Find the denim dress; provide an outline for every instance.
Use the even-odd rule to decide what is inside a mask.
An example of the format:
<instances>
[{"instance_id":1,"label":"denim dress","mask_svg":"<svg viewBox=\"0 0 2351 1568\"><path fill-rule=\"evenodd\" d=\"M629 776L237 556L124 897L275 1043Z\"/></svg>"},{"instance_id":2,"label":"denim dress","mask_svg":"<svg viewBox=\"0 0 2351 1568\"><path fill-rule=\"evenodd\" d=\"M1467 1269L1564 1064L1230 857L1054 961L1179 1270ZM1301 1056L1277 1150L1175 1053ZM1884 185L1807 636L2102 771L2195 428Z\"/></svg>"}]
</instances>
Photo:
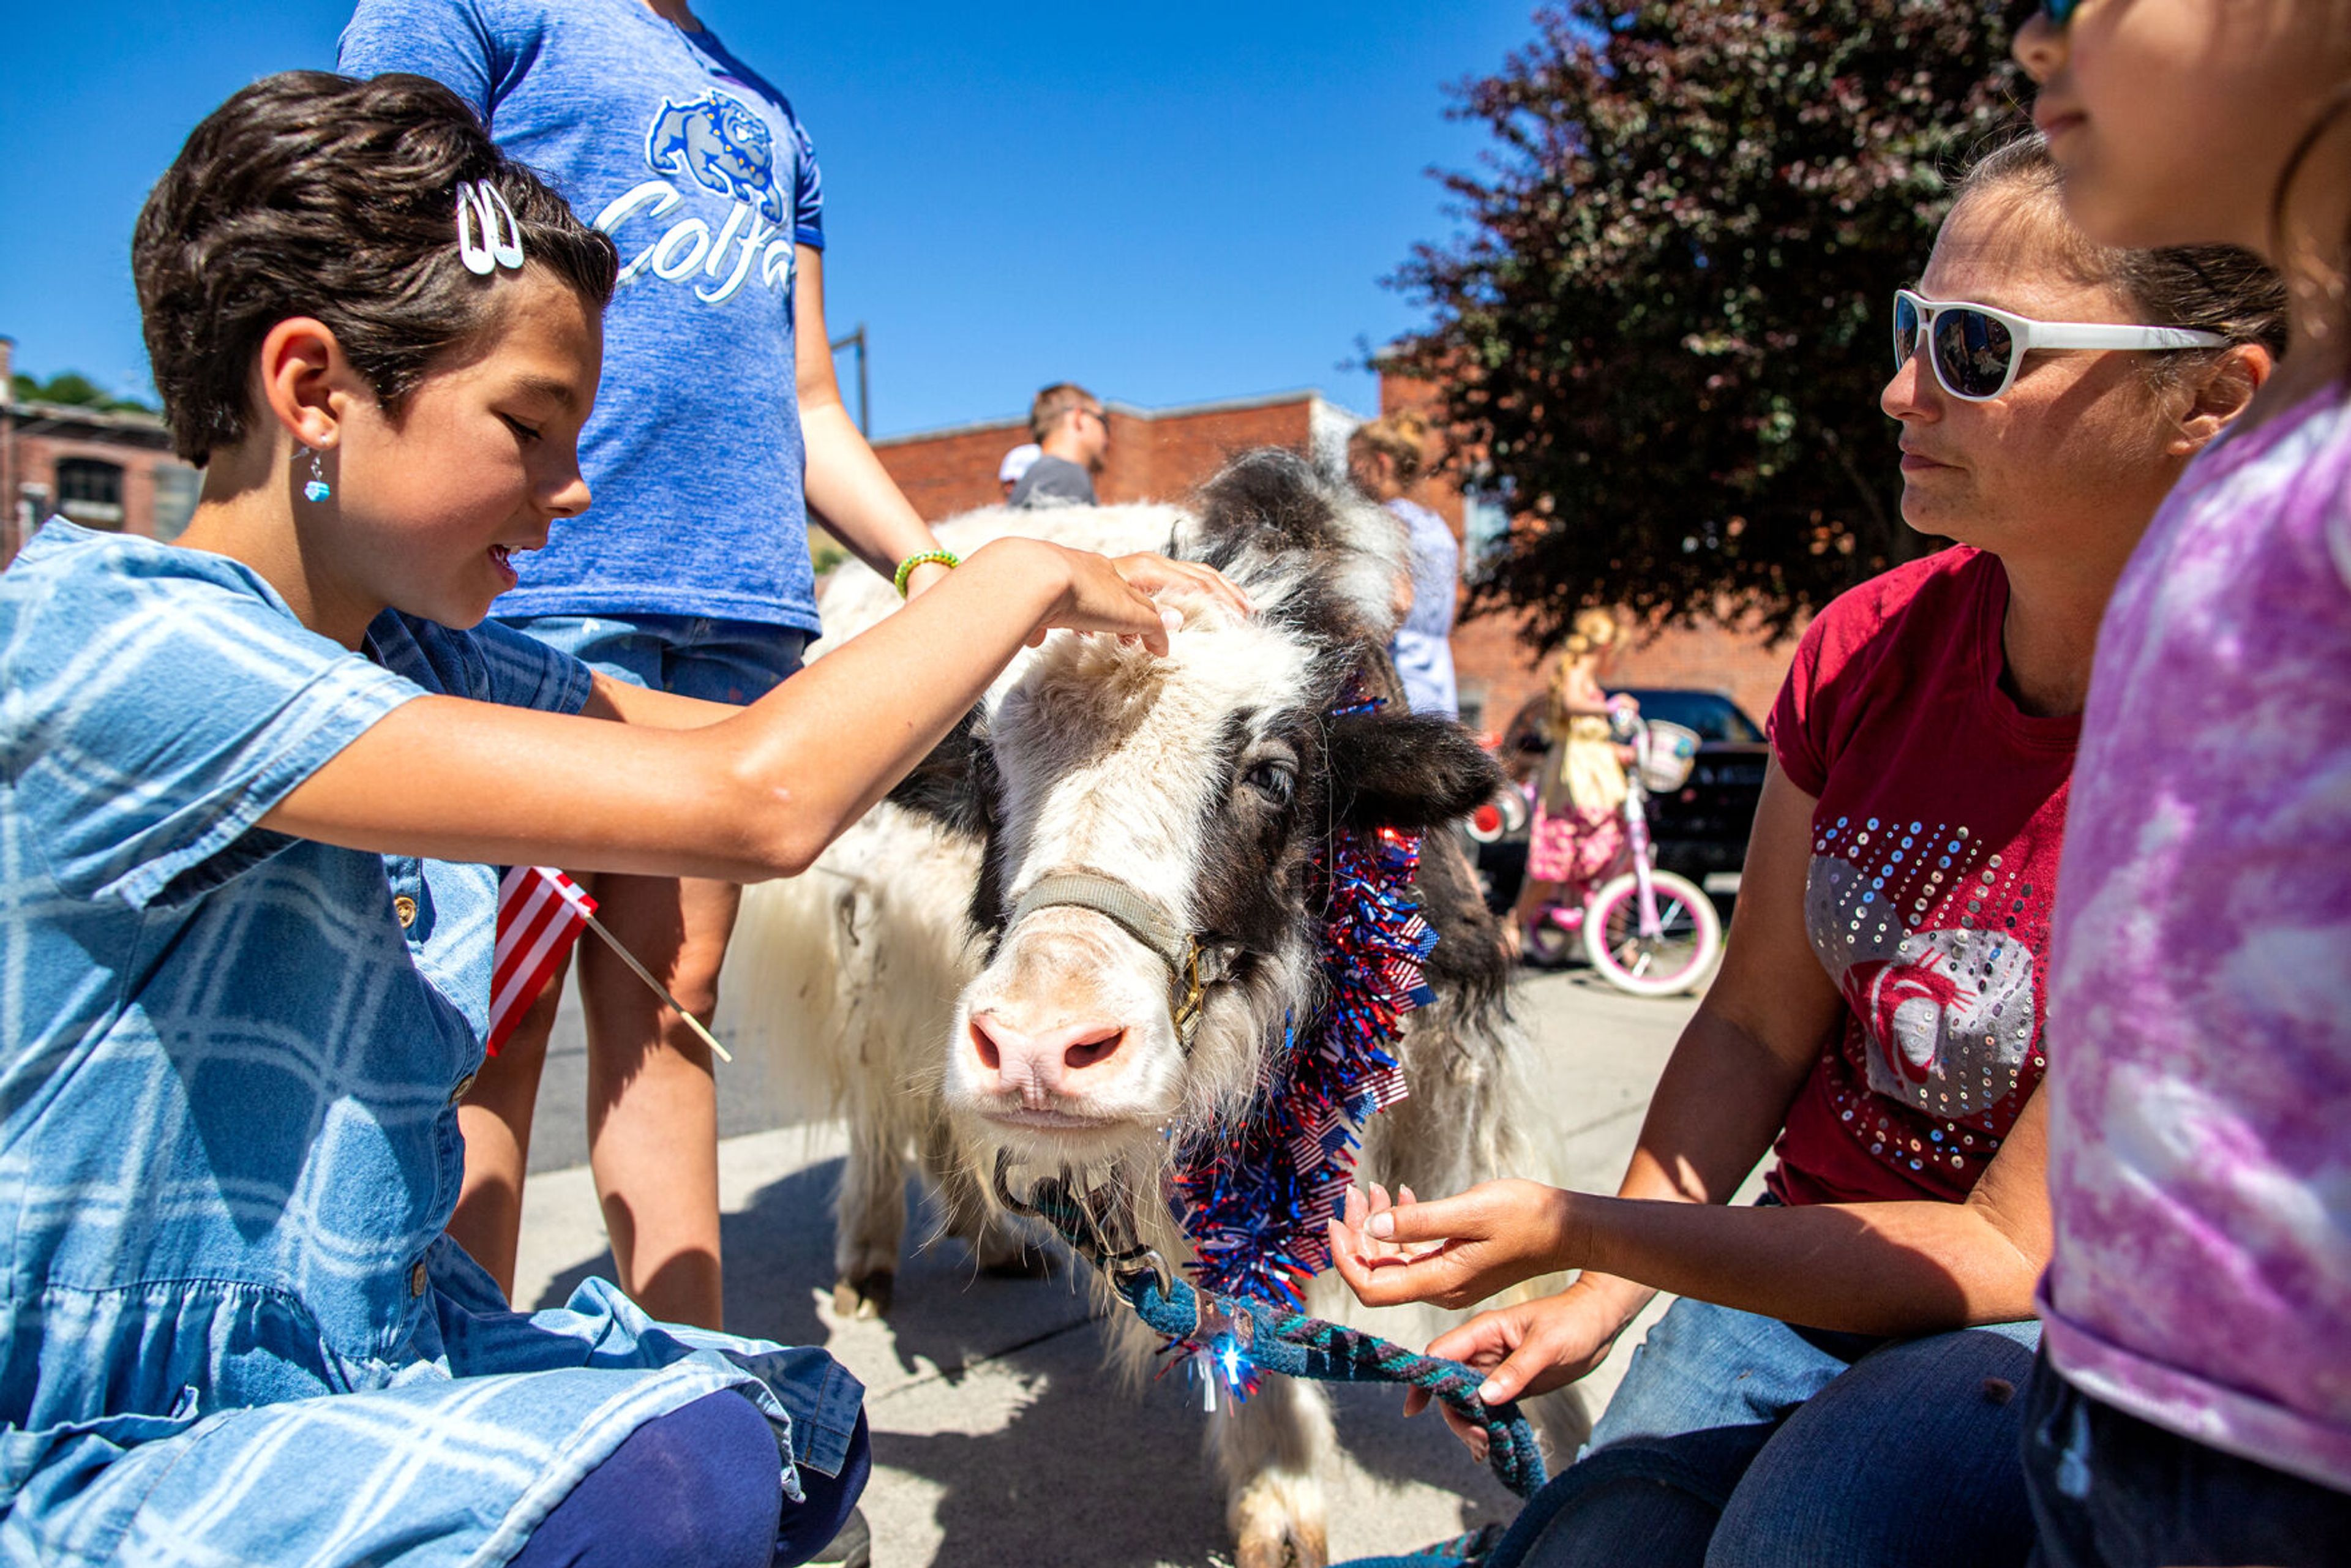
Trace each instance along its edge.
<instances>
[{"instance_id":1,"label":"denim dress","mask_svg":"<svg viewBox=\"0 0 2351 1568\"><path fill-rule=\"evenodd\" d=\"M370 854L280 836L256 825L305 778L396 706L431 693L576 713L589 691L577 662L496 627L462 634L387 611L357 653L305 629L261 578L227 559L49 522L0 580L0 1563L499 1564L513 1556L548 1511L640 1425L722 1389L738 1390L771 1420L787 1497L799 1498L798 1466L836 1473L856 1422L862 1388L824 1354L652 1322L608 1283L590 1280L561 1309L519 1314L444 1232L463 1174L456 1106L480 1063L496 925L493 868Z\"/></svg>"}]
</instances>

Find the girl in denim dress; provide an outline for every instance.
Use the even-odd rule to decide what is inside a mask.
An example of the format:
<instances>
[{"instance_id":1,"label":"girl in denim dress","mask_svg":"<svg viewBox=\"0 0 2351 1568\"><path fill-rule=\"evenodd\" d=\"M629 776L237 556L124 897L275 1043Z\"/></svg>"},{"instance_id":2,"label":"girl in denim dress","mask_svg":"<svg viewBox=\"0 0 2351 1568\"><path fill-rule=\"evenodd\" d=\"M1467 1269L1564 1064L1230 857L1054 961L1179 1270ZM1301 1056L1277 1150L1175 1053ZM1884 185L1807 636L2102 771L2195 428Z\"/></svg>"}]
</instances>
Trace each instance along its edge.
<instances>
[{"instance_id":1,"label":"girl in denim dress","mask_svg":"<svg viewBox=\"0 0 2351 1568\"><path fill-rule=\"evenodd\" d=\"M867 1464L860 1385L824 1354L653 1322L610 1284L590 1281L559 1310L517 1314L444 1232L464 1166L455 1111L484 1056L498 862L753 878L796 873L940 737L1025 640L1058 624L1166 640L1153 587L1229 591L1204 570L1015 541L977 553L923 601L765 701L737 710L626 686L482 618L523 551L588 506L576 443L595 396L613 247L491 142L462 102L433 82L288 73L244 89L198 128L140 216L133 257L151 355L181 456L206 467L202 504L176 547L49 522L0 581L0 1560L27 1563L761 1563L803 1561L846 1516Z\"/></svg>"}]
</instances>

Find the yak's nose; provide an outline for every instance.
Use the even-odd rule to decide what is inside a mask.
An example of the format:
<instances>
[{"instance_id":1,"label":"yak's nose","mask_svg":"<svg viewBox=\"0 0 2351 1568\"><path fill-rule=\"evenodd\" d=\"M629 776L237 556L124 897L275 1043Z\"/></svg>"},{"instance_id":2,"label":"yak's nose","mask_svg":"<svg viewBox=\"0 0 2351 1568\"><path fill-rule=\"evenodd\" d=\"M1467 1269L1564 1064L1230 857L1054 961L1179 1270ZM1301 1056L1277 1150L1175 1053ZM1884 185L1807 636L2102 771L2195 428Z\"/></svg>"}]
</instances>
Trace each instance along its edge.
<instances>
[{"instance_id":1,"label":"yak's nose","mask_svg":"<svg viewBox=\"0 0 2351 1568\"><path fill-rule=\"evenodd\" d=\"M983 1071L993 1077L998 1092L1019 1092L1027 1109L1049 1110L1055 1096L1084 1091L1090 1079L1103 1075L1089 1071L1113 1061L1125 1039L1125 1028L1117 1022L1088 1021L1060 1026L1035 1034L1022 1032L991 1012L973 1014L968 1033Z\"/></svg>"}]
</instances>

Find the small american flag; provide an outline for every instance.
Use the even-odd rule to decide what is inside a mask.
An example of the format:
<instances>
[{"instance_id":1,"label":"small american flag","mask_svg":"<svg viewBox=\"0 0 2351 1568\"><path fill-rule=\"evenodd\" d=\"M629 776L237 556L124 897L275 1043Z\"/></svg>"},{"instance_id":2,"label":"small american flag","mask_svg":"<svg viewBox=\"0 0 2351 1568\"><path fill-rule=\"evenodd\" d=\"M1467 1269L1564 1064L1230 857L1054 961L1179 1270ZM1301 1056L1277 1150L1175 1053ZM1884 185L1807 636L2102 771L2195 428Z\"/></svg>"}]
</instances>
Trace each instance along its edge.
<instances>
[{"instance_id":1,"label":"small american flag","mask_svg":"<svg viewBox=\"0 0 2351 1568\"><path fill-rule=\"evenodd\" d=\"M500 885L496 910L495 957L486 1051L496 1054L546 987L549 977L591 920L596 901L558 869L539 866L517 866L507 870Z\"/></svg>"}]
</instances>

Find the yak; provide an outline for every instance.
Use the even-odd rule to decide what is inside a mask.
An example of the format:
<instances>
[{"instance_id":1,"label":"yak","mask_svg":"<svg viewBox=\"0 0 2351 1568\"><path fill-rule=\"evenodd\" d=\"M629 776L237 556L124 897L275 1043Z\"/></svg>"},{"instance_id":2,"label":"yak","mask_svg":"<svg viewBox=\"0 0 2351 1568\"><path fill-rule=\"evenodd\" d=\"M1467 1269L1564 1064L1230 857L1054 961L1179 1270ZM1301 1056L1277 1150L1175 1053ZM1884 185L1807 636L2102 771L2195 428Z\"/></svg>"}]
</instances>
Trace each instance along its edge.
<instances>
[{"instance_id":1,"label":"yak","mask_svg":"<svg viewBox=\"0 0 2351 1568\"><path fill-rule=\"evenodd\" d=\"M1008 670L962 727L803 878L749 890L734 944L740 1032L827 1074L852 1133L836 1210L837 1309L886 1312L901 1249L909 1163L939 1188L950 1223L987 1267L1016 1267L1029 1240L990 1195L994 1171L1071 1171L1119 1198L1139 1235L1177 1267L1194 1260L1165 1196L1171 1154L1192 1137L1239 1126L1299 1021L1314 1018L1324 981L1317 958L1316 855L1339 835L1426 831L1412 896L1438 937L1425 967L1434 1001L1405 1015L1395 1047L1409 1093L1363 1127L1362 1170L1432 1195L1531 1168L1499 932L1445 824L1469 812L1498 787L1495 764L1457 722L1402 711L1385 650L1398 619L1407 541L1392 517L1289 452L1267 448L1235 457L1186 505L989 510L939 528L951 549L1019 531L1116 553L1146 548L1218 567L1249 594L1254 615L1188 601L1166 658L1110 638L1055 633ZM1243 1568L1317 1567L1328 1559L1320 1467L1336 1443L1326 1400L1313 1388L1276 1379L1208 1431ZM1328 1271L1307 1288L1307 1308L1418 1343L1433 1330L1428 1313L1365 1313ZM887 589L855 577L827 591L827 630L851 632L887 612ZM1117 1360L1139 1375L1161 1343L1115 1305ZM1536 1413L1552 1444L1580 1436L1581 1410L1571 1396Z\"/></svg>"}]
</instances>

